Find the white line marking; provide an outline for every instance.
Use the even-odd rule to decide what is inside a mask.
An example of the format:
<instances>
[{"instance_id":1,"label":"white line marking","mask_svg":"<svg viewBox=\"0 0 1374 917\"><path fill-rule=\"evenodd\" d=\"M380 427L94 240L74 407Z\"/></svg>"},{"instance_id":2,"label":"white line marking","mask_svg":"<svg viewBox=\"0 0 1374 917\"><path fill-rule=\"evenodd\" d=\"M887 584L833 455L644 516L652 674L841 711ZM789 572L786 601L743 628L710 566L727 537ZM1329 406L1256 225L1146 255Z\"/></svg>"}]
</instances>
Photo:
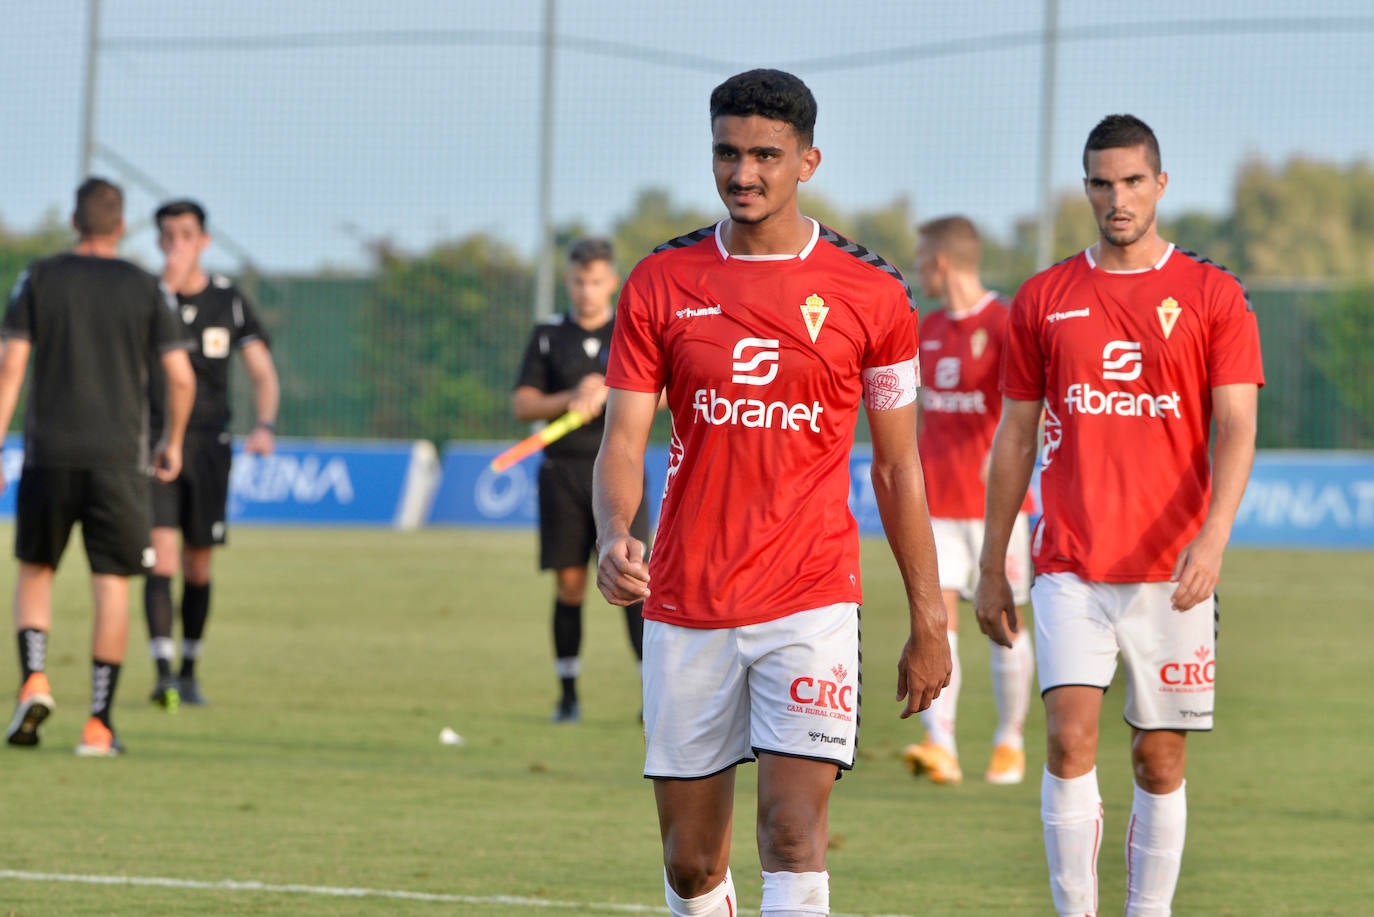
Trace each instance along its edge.
<instances>
[{"instance_id":1,"label":"white line marking","mask_svg":"<svg viewBox=\"0 0 1374 917\"><path fill-rule=\"evenodd\" d=\"M9 880L96 885L150 887L209 891L279 893L358 898L367 897L426 902L481 905L502 905L531 908L577 910L587 913L607 912L649 914L663 914L665 907L630 904L573 902L505 895L481 896L345 887L318 886L297 884L276 885L255 881L226 880L206 881L157 877L108 876L0 870L0 880ZM881 914L869 915L834 912L831 917L907 917L907 915Z\"/></svg>"}]
</instances>

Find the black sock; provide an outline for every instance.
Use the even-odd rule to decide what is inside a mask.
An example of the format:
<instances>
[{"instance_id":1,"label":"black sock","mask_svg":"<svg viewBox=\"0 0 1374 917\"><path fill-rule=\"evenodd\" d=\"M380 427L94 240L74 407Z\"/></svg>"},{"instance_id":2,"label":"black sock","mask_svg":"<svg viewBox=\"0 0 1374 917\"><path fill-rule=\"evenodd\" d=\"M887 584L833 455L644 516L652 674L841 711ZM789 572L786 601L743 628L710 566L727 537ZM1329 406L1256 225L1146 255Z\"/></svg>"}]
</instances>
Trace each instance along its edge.
<instances>
[{"instance_id":1,"label":"black sock","mask_svg":"<svg viewBox=\"0 0 1374 917\"><path fill-rule=\"evenodd\" d=\"M45 670L47 632L30 628L19 629L17 635L19 656L22 674L21 685L35 672L41 672Z\"/></svg>"},{"instance_id":2,"label":"black sock","mask_svg":"<svg viewBox=\"0 0 1374 917\"><path fill-rule=\"evenodd\" d=\"M167 576L148 574L145 579L144 599L145 613L150 640L153 644L153 652L157 673L160 679L170 678L171 672L171 657L159 652L155 641L166 640L166 646L171 647L174 612L171 595L171 578Z\"/></svg>"},{"instance_id":3,"label":"black sock","mask_svg":"<svg viewBox=\"0 0 1374 917\"><path fill-rule=\"evenodd\" d=\"M637 659L642 662L643 654L643 621L642 616L643 602L638 602L624 607L624 612L628 635Z\"/></svg>"},{"instance_id":4,"label":"black sock","mask_svg":"<svg viewBox=\"0 0 1374 917\"><path fill-rule=\"evenodd\" d=\"M121 665L117 663L104 662L93 658L92 669L92 691L91 714L101 720L107 728L112 728L110 718Z\"/></svg>"},{"instance_id":5,"label":"black sock","mask_svg":"<svg viewBox=\"0 0 1374 917\"><path fill-rule=\"evenodd\" d=\"M183 627L183 655L180 672L181 677L188 678L194 677L195 663L199 653L199 645L203 638L208 618L209 610L211 586L209 582L199 585L184 581L181 610ZM195 647L188 652L189 647Z\"/></svg>"},{"instance_id":6,"label":"black sock","mask_svg":"<svg viewBox=\"0 0 1374 917\"><path fill-rule=\"evenodd\" d=\"M554 607L553 628L556 668L560 678L564 701L576 701L576 680L580 663L580 645L582 637L582 606L556 601Z\"/></svg>"}]
</instances>

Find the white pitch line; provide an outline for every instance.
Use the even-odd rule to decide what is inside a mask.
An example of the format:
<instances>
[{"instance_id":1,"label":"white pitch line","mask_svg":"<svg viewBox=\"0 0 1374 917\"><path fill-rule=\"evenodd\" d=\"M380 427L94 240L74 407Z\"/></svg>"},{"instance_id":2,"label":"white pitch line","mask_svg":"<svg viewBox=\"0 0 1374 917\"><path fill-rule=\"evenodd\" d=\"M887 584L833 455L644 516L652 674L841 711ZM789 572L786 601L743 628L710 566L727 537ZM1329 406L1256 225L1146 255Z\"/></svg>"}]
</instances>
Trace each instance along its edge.
<instances>
[{"instance_id":1,"label":"white pitch line","mask_svg":"<svg viewBox=\"0 0 1374 917\"><path fill-rule=\"evenodd\" d=\"M97 885L150 887L189 890L299 894L335 897L374 897L387 899L441 903L483 905L502 905L517 907L623 913L663 914L665 907L629 904L574 902L506 895L480 896L347 887L335 887L298 884L275 885L253 880L204 881L159 877L109 876L0 870L0 880L9 880ZM907 917L907 915L876 915L846 914L835 912L831 917Z\"/></svg>"}]
</instances>

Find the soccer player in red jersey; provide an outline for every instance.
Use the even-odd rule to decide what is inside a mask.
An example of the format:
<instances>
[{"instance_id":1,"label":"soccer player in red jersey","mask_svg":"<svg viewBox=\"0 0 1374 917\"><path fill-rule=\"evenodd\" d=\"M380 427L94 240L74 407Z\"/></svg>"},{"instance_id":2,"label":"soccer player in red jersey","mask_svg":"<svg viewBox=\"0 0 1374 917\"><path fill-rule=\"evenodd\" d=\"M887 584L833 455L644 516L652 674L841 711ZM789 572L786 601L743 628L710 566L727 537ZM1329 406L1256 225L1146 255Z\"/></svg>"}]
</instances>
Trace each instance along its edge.
<instances>
[{"instance_id":1,"label":"soccer player in red jersey","mask_svg":"<svg viewBox=\"0 0 1374 917\"><path fill-rule=\"evenodd\" d=\"M905 717L924 709L948 681L951 666L915 429L917 379L916 318L905 282L889 263L800 213L797 186L814 175L822 156L812 142L816 108L811 92L795 75L759 69L732 77L713 90L710 102L714 177L730 218L662 245L635 268L622 291L607 373L606 431L596 465L594 495L600 544L598 587L616 605L644 600L645 775L654 781L664 853L666 897L672 915L730 917L738 911L728 867L736 764L758 760L757 844L763 873L762 914L829 914L829 876L825 870L829 795L837 774L853 765L859 712L859 609L861 586L857 524L848 509L850 454L860 402L865 404L873 442L872 485L909 600L910 636L898 660L897 694ZM629 526L643 497L643 457L660 390L665 387L672 423L670 462L653 558L648 566Z\"/></svg>"},{"instance_id":2,"label":"soccer player in red jersey","mask_svg":"<svg viewBox=\"0 0 1374 917\"><path fill-rule=\"evenodd\" d=\"M1003 368L1004 410L993 445L976 611L983 632L1007 646L1019 624L1004 571L1005 547L1033 465L1041 405L1046 413L1041 495L1045 512L1034 533L1036 656L1047 720L1047 767L1042 782L1042 817L1053 900L1060 915L1097 913L1096 857L1104 824L1095 766L1101 700L1121 656L1126 681L1124 717L1131 726L1134 797L1127 833L1127 917L1170 914L1186 830L1185 741L1188 731L1209 730L1213 723L1218 582L1222 558L1253 461L1258 387L1264 383L1257 324L1243 287L1228 271L1159 237L1155 209L1167 185L1154 132L1133 115L1111 115L1094 127L1084 147L1085 187L1100 232L1097 244L1027 280L1014 298Z\"/></svg>"},{"instance_id":3,"label":"soccer player in red jersey","mask_svg":"<svg viewBox=\"0 0 1374 917\"><path fill-rule=\"evenodd\" d=\"M922 293L940 303L941 308L923 315L919 326L921 390L918 402L918 446L926 479L953 665L950 685L921 715L926 741L908 746L903 755L913 772L938 784L958 784L962 779L954 731L961 679L957 629L960 598L971 599L982 541L986 467L994 431L1001 413L998 379L1008 311L1008 303L984 286L979 273L981 241L973 223L962 215L949 215L920 224L914 264ZM1023 727L1030 700L1034 664L1030 635L1022 628L1009 648L989 642L991 678L998 719L986 781L997 784L1020 784L1024 776ZM1027 495L1016 521L1007 557L1007 573L1018 607L1028 602L1031 577L1029 515L1034 506Z\"/></svg>"}]
</instances>

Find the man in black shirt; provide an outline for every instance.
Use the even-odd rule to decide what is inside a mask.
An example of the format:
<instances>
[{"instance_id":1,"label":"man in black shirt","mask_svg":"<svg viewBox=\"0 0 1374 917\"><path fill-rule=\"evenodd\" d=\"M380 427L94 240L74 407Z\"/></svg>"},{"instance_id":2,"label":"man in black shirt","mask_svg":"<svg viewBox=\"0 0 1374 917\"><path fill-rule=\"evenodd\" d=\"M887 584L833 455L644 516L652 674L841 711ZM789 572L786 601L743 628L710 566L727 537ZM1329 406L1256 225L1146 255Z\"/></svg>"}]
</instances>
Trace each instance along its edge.
<instances>
[{"instance_id":1,"label":"man in black shirt","mask_svg":"<svg viewBox=\"0 0 1374 917\"><path fill-rule=\"evenodd\" d=\"M22 680L17 710L5 734L9 745L37 746L40 726L55 708L45 668L54 574L74 524L79 521L91 572L94 606L91 713L75 752L81 756L109 757L122 751L109 719L128 636L128 578L153 564L146 482L150 470L160 480L173 481L181 470L184 432L195 392L195 379L186 350L190 346L156 278L116 256L116 246L124 231L122 191L106 180L91 177L78 188L73 223L80 237L74 251L33 262L18 280L0 329L5 345L0 361L0 431L9 427L31 355L34 368L26 409L24 466L16 499L16 553L19 563L14 602ZM149 452L148 369L155 354L166 377L166 423L161 437Z\"/></svg>"},{"instance_id":2,"label":"man in black shirt","mask_svg":"<svg viewBox=\"0 0 1374 917\"><path fill-rule=\"evenodd\" d=\"M145 582L144 603L157 679L151 700L173 711L180 703L204 705L196 670L210 607L212 549L226 542L225 520L231 459L230 410L230 364L233 350L239 350L253 387L256 422L244 445L248 453L267 455L274 450L280 387L267 336L247 298L224 276L206 274L199 259L211 241L204 208L196 201L179 200L166 203L155 212L160 247L167 258L162 284L176 295L175 314L197 345L190 356L197 380L196 396L187 430L182 474L175 482L152 482L153 545L157 559ZM181 604L182 658L178 675L172 675L174 617L171 584L180 567L183 577ZM159 385L152 389L153 435L164 420Z\"/></svg>"},{"instance_id":3,"label":"man in black shirt","mask_svg":"<svg viewBox=\"0 0 1374 917\"><path fill-rule=\"evenodd\" d=\"M514 415L521 421L551 420L570 410L580 413L588 423L546 447L539 475L540 569L554 569L556 578L553 629L556 669L563 691L552 720L559 723L577 722L581 715L575 682L580 672L583 603L586 590L588 561L595 556L596 532L592 509L592 475L604 427L602 413L608 392L603 380L613 329L612 299L619 282L609 241L591 238L576 242L569 254L567 286L573 306L569 315L556 315L534 328L512 399ZM642 602L624 608L626 624L635 656L642 660ZM647 511L642 503L632 532L641 542L648 539Z\"/></svg>"}]
</instances>

